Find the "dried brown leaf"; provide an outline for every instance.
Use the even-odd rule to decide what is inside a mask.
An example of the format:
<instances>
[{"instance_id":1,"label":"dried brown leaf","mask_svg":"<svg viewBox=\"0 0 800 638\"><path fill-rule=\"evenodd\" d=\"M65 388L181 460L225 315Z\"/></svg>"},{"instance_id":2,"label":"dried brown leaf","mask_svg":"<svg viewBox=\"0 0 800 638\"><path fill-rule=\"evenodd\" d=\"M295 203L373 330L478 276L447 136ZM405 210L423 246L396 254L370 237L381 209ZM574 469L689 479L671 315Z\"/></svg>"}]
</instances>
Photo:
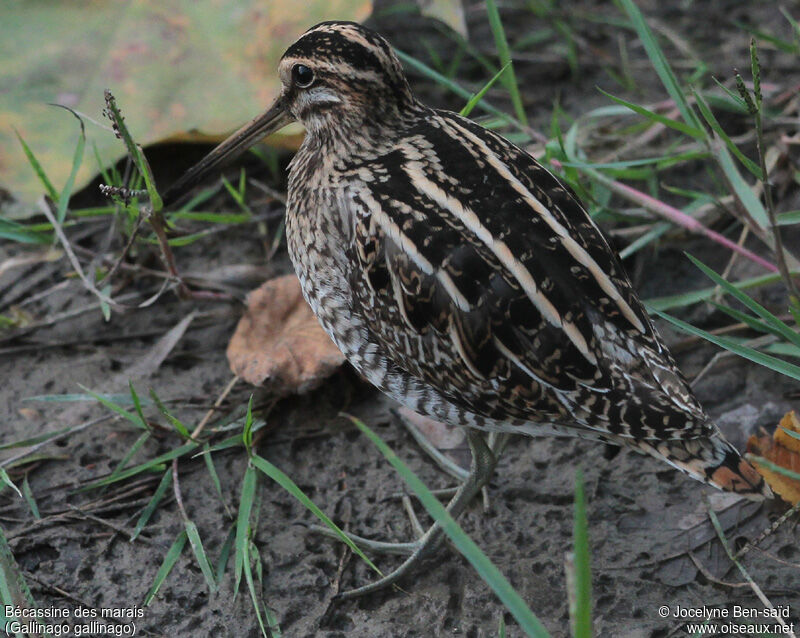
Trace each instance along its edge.
<instances>
[{"instance_id":1,"label":"dried brown leaf","mask_svg":"<svg viewBox=\"0 0 800 638\"><path fill-rule=\"evenodd\" d=\"M793 410L783 416L772 437L764 431L758 436L751 436L747 444L747 451L760 456L781 467L796 473L800 473L800 440L789 435L781 428L800 434L800 421ZM800 481L774 471L760 464L754 458L753 462L756 468L765 479L775 493L791 504L796 505L800 500Z\"/></svg>"},{"instance_id":2,"label":"dried brown leaf","mask_svg":"<svg viewBox=\"0 0 800 638\"><path fill-rule=\"evenodd\" d=\"M344 362L344 356L323 330L302 296L299 282L293 274L270 280L249 294L247 311L240 321L227 349L229 364L234 373L250 383L259 386L269 382L271 389L284 394L302 393L318 385Z\"/></svg>"}]
</instances>

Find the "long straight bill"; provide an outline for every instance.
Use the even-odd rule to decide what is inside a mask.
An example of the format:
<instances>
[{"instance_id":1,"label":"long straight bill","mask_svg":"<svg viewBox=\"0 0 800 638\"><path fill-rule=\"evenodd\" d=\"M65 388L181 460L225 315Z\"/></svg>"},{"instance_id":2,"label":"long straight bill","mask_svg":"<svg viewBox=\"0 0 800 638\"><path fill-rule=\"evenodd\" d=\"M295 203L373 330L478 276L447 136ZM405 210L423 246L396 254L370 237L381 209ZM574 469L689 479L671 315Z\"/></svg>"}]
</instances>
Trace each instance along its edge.
<instances>
[{"instance_id":1,"label":"long straight bill","mask_svg":"<svg viewBox=\"0 0 800 638\"><path fill-rule=\"evenodd\" d=\"M215 171L219 169L252 146L261 139L277 131L293 121L293 117L286 108L281 96L266 111L242 127L221 143L166 190L162 197L165 207L173 204L179 200L194 187L203 181Z\"/></svg>"}]
</instances>

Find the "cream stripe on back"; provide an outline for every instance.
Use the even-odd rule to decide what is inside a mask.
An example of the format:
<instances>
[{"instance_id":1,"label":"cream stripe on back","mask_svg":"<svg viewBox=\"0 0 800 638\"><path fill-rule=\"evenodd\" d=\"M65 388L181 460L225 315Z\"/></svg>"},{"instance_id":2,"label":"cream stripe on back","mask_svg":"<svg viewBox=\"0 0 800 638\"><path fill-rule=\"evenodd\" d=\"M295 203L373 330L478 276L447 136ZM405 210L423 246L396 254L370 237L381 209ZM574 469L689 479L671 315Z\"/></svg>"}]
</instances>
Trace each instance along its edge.
<instances>
[{"instance_id":1,"label":"cream stripe on back","mask_svg":"<svg viewBox=\"0 0 800 638\"><path fill-rule=\"evenodd\" d=\"M558 236L562 244L577 261L589 270L599 286L615 303L624 317L641 333L645 333L645 327L631 307L623 298L615 285L590 254L571 237L566 229L554 216L512 173L506 165L488 146L485 142L464 127L452 121L447 122L459 131L452 136L457 140L462 135L476 145L486 160L498 173L505 180L521 195L523 199L550 227Z\"/></svg>"}]
</instances>

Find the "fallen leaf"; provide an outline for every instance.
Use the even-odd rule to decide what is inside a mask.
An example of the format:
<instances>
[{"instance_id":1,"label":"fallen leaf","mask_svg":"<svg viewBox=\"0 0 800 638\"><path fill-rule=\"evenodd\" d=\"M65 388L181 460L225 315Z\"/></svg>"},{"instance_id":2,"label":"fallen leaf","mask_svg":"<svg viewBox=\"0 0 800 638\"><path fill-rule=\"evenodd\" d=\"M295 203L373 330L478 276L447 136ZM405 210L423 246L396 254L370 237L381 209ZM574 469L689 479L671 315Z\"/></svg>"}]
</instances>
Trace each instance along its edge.
<instances>
[{"instance_id":1,"label":"fallen leaf","mask_svg":"<svg viewBox=\"0 0 800 638\"><path fill-rule=\"evenodd\" d=\"M463 3L459 0L416 0L420 9L420 13L425 16L435 18L446 24L466 39L468 38L468 33Z\"/></svg>"},{"instance_id":2,"label":"fallen leaf","mask_svg":"<svg viewBox=\"0 0 800 638\"><path fill-rule=\"evenodd\" d=\"M260 386L269 381L271 389L283 394L302 393L317 386L344 362L344 356L323 330L302 296L299 282L293 274L270 280L249 294L247 311L240 321L227 349L229 365L235 374L254 385Z\"/></svg>"},{"instance_id":3,"label":"fallen leaf","mask_svg":"<svg viewBox=\"0 0 800 638\"><path fill-rule=\"evenodd\" d=\"M265 110L281 88L276 66L286 47L311 26L325 19L365 19L371 10L369 0L307 0L300 5L280 0L175 0L171 2L3 2L0 24L0 171L0 180L19 200L34 202L43 190L14 133L15 128L39 160L54 186L60 189L70 174L79 129L70 114L47 105L55 102L87 115L87 152L76 179L76 191L97 172L97 164L88 158L96 151L105 165L124 154L124 146L106 129L88 123L101 118L104 88L111 88L136 141L145 146L171 138L200 140L204 138L189 131L223 135Z\"/></svg>"},{"instance_id":4,"label":"fallen leaf","mask_svg":"<svg viewBox=\"0 0 800 638\"><path fill-rule=\"evenodd\" d=\"M800 435L800 421L793 410L783 416L772 437L763 429L759 436L751 436L747 444L747 451L752 454L760 456L767 461L784 469L800 475L800 439L793 437L784 430ZM758 471L765 479L774 492L793 505L800 503L800 479L787 476L759 462L756 457L752 461Z\"/></svg>"},{"instance_id":5,"label":"fallen leaf","mask_svg":"<svg viewBox=\"0 0 800 638\"><path fill-rule=\"evenodd\" d=\"M796 438L800 435L800 421L794 411L791 411L782 418L774 434L775 443L782 446L800 455L800 438ZM787 432L793 433L797 436L793 436Z\"/></svg>"}]
</instances>

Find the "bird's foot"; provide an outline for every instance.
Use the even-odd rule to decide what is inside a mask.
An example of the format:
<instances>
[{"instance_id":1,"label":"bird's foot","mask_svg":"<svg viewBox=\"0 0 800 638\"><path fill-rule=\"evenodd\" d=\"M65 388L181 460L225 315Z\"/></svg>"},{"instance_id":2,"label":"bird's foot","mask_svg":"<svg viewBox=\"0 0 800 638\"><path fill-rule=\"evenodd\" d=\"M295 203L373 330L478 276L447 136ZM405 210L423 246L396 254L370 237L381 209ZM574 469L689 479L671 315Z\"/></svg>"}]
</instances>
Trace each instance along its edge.
<instances>
[{"instance_id":1,"label":"bird's foot","mask_svg":"<svg viewBox=\"0 0 800 638\"><path fill-rule=\"evenodd\" d=\"M414 553L418 546L418 541L410 542L386 542L369 539L354 533L343 531L346 536L350 540L363 551L374 554L380 554L409 556ZM336 532L329 528L321 525L312 525L307 528L312 532L337 540L341 540L341 536Z\"/></svg>"},{"instance_id":2,"label":"bird's foot","mask_svg":"<svg viewBox=\"0 0 800 638\"><path fill-rule=\"evenodd\" d=\"M388 553L407 556L406 560L395 570L372 583L338 595L337 599L350 599L370 593L394 584L417 567L421 561L433 554L443 538L443 532L439 523L434 523L424 534L409 499L406 495L403 501L414 529L420 535L417 541L406 543L390 543L371 540L351 533L346 533L349 539L363 550L378 553ZM472 455L471 467L466 479L458 489L448 504L447 511L453 519L457 519L474 497L481 492L491 476L498 458L504 447L507 436L503 435L493 438L490 448L481 433L473 430L467 430L467 438ZM312 530L334 538L339 538L338 534L319 526L311 526Z\"/></svg>"}]
</instances>

